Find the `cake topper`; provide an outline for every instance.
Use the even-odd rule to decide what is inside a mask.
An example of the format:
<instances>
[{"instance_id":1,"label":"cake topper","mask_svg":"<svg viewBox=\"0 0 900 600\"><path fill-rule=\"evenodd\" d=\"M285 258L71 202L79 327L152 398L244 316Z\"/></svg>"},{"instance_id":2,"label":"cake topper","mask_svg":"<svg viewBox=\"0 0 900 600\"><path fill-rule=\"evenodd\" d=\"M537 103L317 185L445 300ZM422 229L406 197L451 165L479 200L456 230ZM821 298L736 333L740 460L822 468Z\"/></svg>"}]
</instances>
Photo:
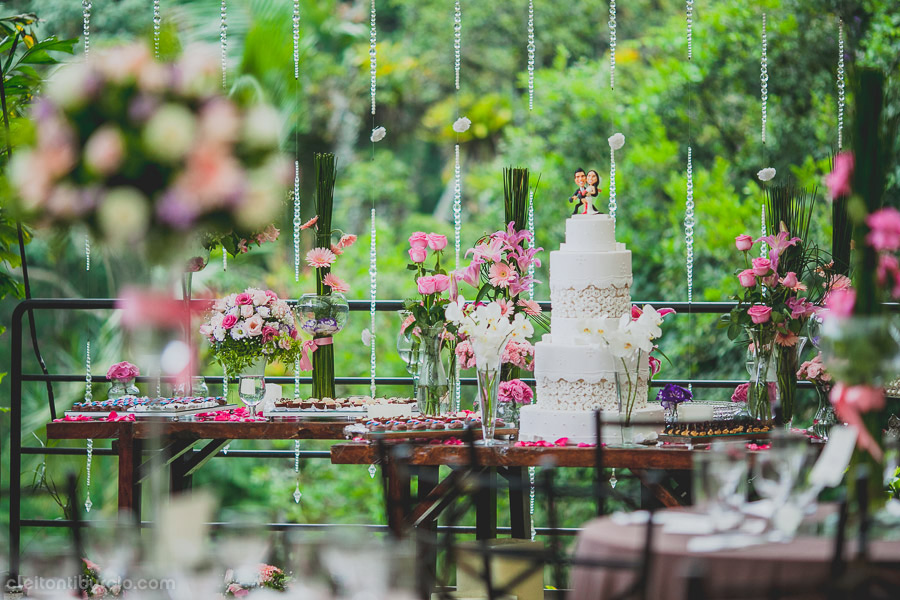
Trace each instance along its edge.
<instances>
[{"instance_id":1,"label":"cake topper","mask_svg":"<svg viewBox=\"0 0 900 600\"><path fill-rule=\"evenodd\" d=\"M570 205L574 205L572 214L600 214L594 205L594 199L597 198L602 190L601 185L601 178L596 170L591 170L586 172L581 168L577 168L574 174L574 181L578 188L575 192L569 199Z\"/></svg>"}]
</instances>

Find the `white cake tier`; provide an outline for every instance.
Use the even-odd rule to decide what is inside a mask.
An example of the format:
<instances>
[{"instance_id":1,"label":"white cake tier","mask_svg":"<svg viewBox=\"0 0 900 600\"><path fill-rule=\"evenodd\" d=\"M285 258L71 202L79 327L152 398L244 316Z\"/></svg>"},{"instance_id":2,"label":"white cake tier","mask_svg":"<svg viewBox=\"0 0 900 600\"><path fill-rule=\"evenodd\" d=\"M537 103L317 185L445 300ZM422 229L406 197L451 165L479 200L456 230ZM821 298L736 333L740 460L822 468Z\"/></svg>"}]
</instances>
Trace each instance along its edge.
<instances>
[{"instance_id":1,"label":"white cake tier","mask_svg":"<svg viewBox=\"0 0 900 600\"><path fill-rule=\"evenodd\" d=\"M590 287L601 289L612 287L622 288L631 286L633 280L632 273L632 254L621 245L620 249L603 252L595 252L562 250L550 252L550 279L551 295L553 290L567 289L580 290Z\"/></svg>"},{"instance_id":2,"label":"white cake tier","mask_svg":"<svg viewBox=\"0 0 900 600\"><path fill-rule=\"evenodd\" d=\"M600 287L590 286L578 289L554 287L551 283L551 300L552 310L551 319L576 319L601 316L607 316L618 317L631 311L631 304L630 283L620 287L612 286Z\"/></svg>"},{"instance_id":3,"label":"white cake tier","mask_svg":"<svg viewBox=\"0 0 900 600\"><path fill-rule=\"evenodd\" d=\"M542 341L535 345L535 375L537 391L537 402L540 407L559 411L602 410L619 410L619 401L616 386L616 371L620 373L621 384L627 387L627 379L621 359L614 358L607 348L596 344L583 344L546 334ZM649 376L649 358L642 352L637 384L635 408L643 408L646 404ZM563 339L554 343L555 339Z\"/></svg>"},{"instance_id":4,"label":"white cake tier","mask_svg":"<svg viewBox=\"0 0 900 600\"><path fill-rule=\"evenodd\" d=\"M595 411L586 410L580 411L561 411L549 410L539 405L523 406L520 413L519 439L523 441L546 441L553 442L561 438L567 438L571 444L586 443L592 444L597 442ZM663 419L663 411L658 406L634 411L632 415L633 433L636 437L639 434L646 436L651 431L657 431L661 428L657 426L647 426L641 427L640 423L645 422L661 423ZM603 411L603 442L612 445L622 443L621 430L615 423L620 422L624 416L613 411Z\"/></svg>"},{"instance_id":5,"label":"white cake tier","mask_svg":"<svg viewBox=\"0 0 900 600\"><path fill-rule=\"evenodd\" d=\"M566 241L562 248L572 251L592 251L596 252L611 251L616 249L615 234L615 220L608 215L602 214L595 215L572 215L566 222Z\"/></svg>"}]
</instances>

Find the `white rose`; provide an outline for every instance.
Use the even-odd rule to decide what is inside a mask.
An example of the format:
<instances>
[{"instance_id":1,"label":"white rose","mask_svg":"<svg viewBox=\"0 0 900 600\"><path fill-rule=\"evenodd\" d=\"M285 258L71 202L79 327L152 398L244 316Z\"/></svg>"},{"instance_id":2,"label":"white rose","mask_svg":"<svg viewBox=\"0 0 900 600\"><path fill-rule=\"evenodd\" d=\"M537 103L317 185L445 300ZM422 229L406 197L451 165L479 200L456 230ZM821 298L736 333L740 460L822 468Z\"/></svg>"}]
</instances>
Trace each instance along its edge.
<instances>
[{"instance_id":1,"label":"white rose","mask_svg":"<svg viewBox=\"0 0 900 600\"><path fill-rule=\"evenodd\" d=\"M260 306L257 308L257 312L262 318L266 319L270 317L271 316L271 312L268 306Z\"/></svg>"},{"instance_id":2,"label":"white rose","mask_svg":"<svg viewBox=\"0 0 900 600\"><path fill-rule=\"evenodd\" d=\"M254 308L250 305L242 305L240 308L240 316L246 319L248 319L254 315Z\"/></svg>"},{"instance_id":3,"label":"white rose","mask_svg":"<svg viewBox=\"0 0 900 600\"><path fill-rule=\"evenodd\" d=\"M217 313L212 316L210 320L210 324L214 327L221 326L224 318L224 313Z\"/></svg>"},{"instance_id":4,"label":"white rose","mask_svg":"<svg viewBox=\"0 0 900 600\"><path fill-rule=\"evenodd\" d=\"M455 132L460 133L467 131L471 125L471 120L466 117L461 117L454 122L452 127Z\"/></svg>"},{"instance_id":5,"label":"white rose","mask_svg":"<svg viewBox=\"0 0 900 600\"><path fill-rule=\"evenodd\" d=\"M262 317L258 315L254 315L254 316L246 320L245 325L247 335L251 337L255 337L261 335L263 326L264 325Z\"/></svg>"},{"instance_id":6,"label":"white rose","mask_svg":"<svg viewBox=\"0 0 900 600\"><path fill-rule=\"evenodd\" d=\"M223 341L226 334L226 330L220 326L215 326L213 334L214 338L218 341Z\"/></svg>"},{"instance_id":7,"label":"white rose","mask_svg":"<svg viewBox=\"0 0 900 600\"><path fill-rule=\"evenodd\" d=\"M769 167L770 168L765 168L761 170L757 173L758 179L761 181L770 181L775 177L776 173L776 169Z\"/></svg>"},{"instance_id":8,"label":"white rose","mask_svg":"<svg viewBox=\"0 0 900 600\"><path fill-rule=\"evenodd\" d=\"M386 135L386 131L385 127L381 126L372 130L370 137L370 142L378 142L382 140Z\"/></svg>"},{"instance_id":9,"label":"white rose","mask_svg":"<svg viewBox=\"0 0 900 600\"><path fill-rule=\"evenodd\" d=\"M625 142L625 136L621 133L617 133L607 139L612 150L617 150L622 148Z\"/></svg>"},{"instance_id":10,"label":"white rose","mask_svg":"<svg viewBox=\"0 0 900 600\"><path fill-rule=\"evenodd\" d=\"M143 132L143 140L145 148L150 155L162 160L174 163L182 159L189 151L194 141L196 124L193 114L186 107L176 104L165 104L155 112L146 125Z\"/></svg>"}]
</instances>

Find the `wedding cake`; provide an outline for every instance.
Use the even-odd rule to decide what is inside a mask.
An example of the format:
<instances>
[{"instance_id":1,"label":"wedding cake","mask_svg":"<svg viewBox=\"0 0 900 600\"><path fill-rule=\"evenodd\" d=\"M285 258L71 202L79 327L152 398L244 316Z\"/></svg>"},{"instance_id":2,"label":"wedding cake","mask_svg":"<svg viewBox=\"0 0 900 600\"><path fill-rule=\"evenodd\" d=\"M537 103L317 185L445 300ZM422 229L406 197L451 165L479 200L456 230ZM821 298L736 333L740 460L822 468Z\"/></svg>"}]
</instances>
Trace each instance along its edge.
<instances>
[{"instance_id":1,"label":"wedding cake","mask_svg":"<svg viewBox=\"0 0 900 600\"><path fill-rule=\"evenodd\" d=\"M519 438L526 441L542 440L553 441L565 437L575 444L596 442L594 411L604 410L604 421L618 416L619 404L616 386L616 371L623 372L620 360L613 356L605 344L592 342L582 334L581 320L598 316L620 317L631 312L632 256L624 244L615 242L615 219L603 214L579 215L569 217L566 223L566 240L558 250L550 253L551 332L535 345L534 371L537 393L536 404L521 408ZM642 354L634 411L646 408L649 365L647 354Z\"/></svg>"}]
</instances>

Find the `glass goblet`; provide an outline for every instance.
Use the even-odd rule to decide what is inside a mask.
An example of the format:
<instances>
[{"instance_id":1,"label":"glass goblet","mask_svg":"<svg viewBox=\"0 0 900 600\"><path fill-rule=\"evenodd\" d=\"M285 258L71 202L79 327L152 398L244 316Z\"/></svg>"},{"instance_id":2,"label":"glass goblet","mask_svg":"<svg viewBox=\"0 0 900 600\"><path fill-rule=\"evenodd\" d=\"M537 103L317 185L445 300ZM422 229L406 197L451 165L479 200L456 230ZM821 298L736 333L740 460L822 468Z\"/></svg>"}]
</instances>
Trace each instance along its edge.
<instances>
[{"instance_id":1,"label":"glass goblet","mask_svg":"<svg viewBox=\"0 0 900 600\"><path fill-rule=\"evenodd\" d=\"M251 417L257 417L256 409L257 405L262 401L265 395L265 377L262 375L241 375L239 381L239 395L243 403L249 407L251 412Z\"/></svg>"}]
</instances>

